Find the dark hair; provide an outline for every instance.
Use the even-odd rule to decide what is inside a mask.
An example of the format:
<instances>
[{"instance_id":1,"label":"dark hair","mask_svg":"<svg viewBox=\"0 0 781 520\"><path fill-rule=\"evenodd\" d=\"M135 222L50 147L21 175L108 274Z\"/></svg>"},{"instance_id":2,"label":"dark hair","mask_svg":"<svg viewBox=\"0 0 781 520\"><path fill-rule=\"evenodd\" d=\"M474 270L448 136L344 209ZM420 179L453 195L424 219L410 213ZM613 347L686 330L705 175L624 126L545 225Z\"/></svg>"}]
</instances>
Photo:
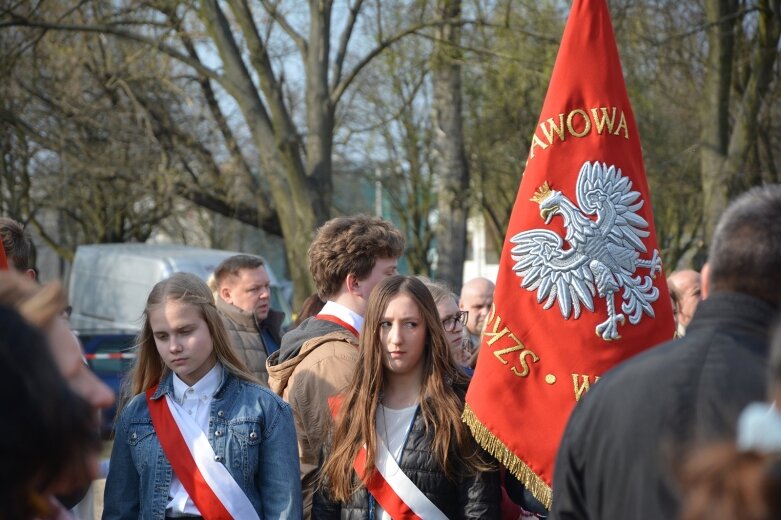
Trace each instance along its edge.
<instances>
[{"instance_id":1,"label":"dark hair","mask_svg":"<svg viewBox=\"0 0 781 520\"><path fill-rule=\"evenodd\" d=\"M731 291L749 294L777 307L781 298L781 185L774 184L754 188L743 194L733 201L721 217L715 229L709 252L710 280L713 291Z\"/></svg>"},{"instance_id":2,"label":"dark hair","mask_svg":"<svg viewBox=\"0 0 781 520\"><path fill-rule=\"evenodd\" d=\"M97 419L88 403L72 391L57 367L42 332L30 325L13 309L0 305L0 365L2 372L0 380L0 455L2 462L0 466L0 519L34 518L40 515L42 493L57 480L66 479L76 486L88 483L91 471L85 465L89 453L100 451Z\"/></svg>"},{"instance_id":3,"label":"dark hair","mask_svg":"<svg viewBox=\"0 0 781 520\"><path fill-rule=\"evenodd\" d=\"M778 454L766 454L753 451L739 451L733 443L722 443L701 448L690 457L684 468L682 482L681 520L768 520L781 518L781 461Z\"/></svg>"},{"instance_id":4,"label":"dark hair","mask_svg":"<svg viewBox=\"0 0 781 520\"><path fill-rule=\"evenodd\" d=\"M7 258L12 261L16 270L23 272L29 269L35 270L36 260L37 255L35 246L30 236L19 222L7 217L0 217L0 235Z\"/></svg>"},{"instance_id":5,"label":"dark hair","mask_svg":"<svg viewBox=\"0 0 781 520\"><path fill-rule=\"evenodd\" d=\"M220 263L214 270L214 276L218 289L225 279L230 276L237 276L241 270L248 269L252 270L265 265L264 260L257 256L245 254L239 254L227 258Z\"/></svg>"},{"instance_id":6,"label":"dark hair","mask_svg":"<svg viewBox=\"0 0 781 520\"><path fill-rule=\"evenodd\" d=\"M356 215L331 219L318 229L315 238L308 251L310 271L314 280L317 292L321 299L326 300L338 293L341 285L349 274L355 275L359 280L367 278L374 267L377 258L399 258L404 252L405 240L401 232L389 222L381 218L364 215Z\"/></svg>"}]
</instances>

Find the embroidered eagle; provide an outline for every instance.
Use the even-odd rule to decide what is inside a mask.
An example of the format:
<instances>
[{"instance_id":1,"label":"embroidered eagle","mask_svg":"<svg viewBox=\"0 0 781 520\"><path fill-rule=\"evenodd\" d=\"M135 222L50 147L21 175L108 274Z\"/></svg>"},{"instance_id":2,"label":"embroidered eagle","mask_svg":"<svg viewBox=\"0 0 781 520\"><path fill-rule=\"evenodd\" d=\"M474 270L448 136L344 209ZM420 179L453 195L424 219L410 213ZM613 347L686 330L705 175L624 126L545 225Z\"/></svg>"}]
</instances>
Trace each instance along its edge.
<instances>
[{"instance_id":1,"label":"embroidered eagle","mask_svg":"<svg viewBox=\"0 0 781 520\"><path fill-rule=\"evenodd\" d=\"M594 313L594 296L606 299L608 319L596 326L595 333L606 341L619 339L618 324L625 325L625 315L616 312L614 295L623 288L621 309L633 325L639 323L644 313L654 318L652 303L658 299L659 292L651 280L662 270L658 250L654 249L651 260L641 259L639 254L647 251L641 239L649 235L647 221L637 213L644 204L638 191L633 191L631 182L615 165L586 161L581 168L576 185L577 206L559 191L553 190L546 181L537 191L531 200L539 204L541 217L548 225L556 214L562 217L568 246L565 250L561 236L549 230L533 229L519 233L511 238L511 259L516 262L512 269L522 278L521 287L537 293L537 300L547 311L557 300L562 316L567 320L571 314L579 319L582 305ZM638 267L650 269L650 276L634 275Z\"/></svg>"}]
</instances>

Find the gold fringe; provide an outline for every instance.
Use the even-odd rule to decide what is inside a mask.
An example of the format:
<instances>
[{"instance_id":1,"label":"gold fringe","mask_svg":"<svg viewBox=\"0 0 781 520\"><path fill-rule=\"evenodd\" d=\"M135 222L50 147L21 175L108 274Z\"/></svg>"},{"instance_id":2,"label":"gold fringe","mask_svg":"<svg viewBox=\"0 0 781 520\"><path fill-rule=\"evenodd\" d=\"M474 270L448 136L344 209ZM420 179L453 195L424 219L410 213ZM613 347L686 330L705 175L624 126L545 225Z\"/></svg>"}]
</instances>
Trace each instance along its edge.
<instances>
[{"instance_id":1,"label":"gold fringe","mask_svg":"<svg viewBox=\"0 0 781 520\"><path fill-rule=\"evenodd\" d=\"M481 423L470 406L466 404L461 418L470 428L474 437L478 443L508 469L532 494L538 500L550 511L552 503L552 490L538 475L533 472L529 466L518 457L500 440Z\"/></svg>"}]
</instances>

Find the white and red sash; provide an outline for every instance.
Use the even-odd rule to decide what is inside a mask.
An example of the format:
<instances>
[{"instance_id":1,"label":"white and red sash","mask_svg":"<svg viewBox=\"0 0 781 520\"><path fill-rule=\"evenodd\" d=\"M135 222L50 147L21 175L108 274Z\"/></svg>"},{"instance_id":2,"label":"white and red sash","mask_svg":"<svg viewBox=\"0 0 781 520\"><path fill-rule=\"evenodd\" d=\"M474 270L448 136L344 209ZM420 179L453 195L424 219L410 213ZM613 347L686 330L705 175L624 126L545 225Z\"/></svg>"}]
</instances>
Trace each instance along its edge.
<instances>
[{"instance_id":1,"label":"white and red sash","mask_svg":"<svg viewBox=\"0 0 781 520\"><path fill-rule=\"evenodd\" d=\"M375 470L367 477L366 486L368 491L388 514L395 520L447 520L447 516L405 475L381 439L377 444L377 452L375 458ZM366 448L364 445L357 453L353 466L359 476L364 475L366 463Z\"/></svg>"},{"instance_id":2,"label":"white and red sash","mask_svg":"<svg viewBox=\"0 0 781 520\"><path fill-rule=\"evenodd\" d=\"M157 400L151 399L158 387L146 391L146 399L151 418L161 446L176 475L205 520L225 520L238 519L259 520L257 513L246 495L223 464L215 460L215 454L205 434L194 420L182 411L167 395Z\"/></svg>"}]
</instances>

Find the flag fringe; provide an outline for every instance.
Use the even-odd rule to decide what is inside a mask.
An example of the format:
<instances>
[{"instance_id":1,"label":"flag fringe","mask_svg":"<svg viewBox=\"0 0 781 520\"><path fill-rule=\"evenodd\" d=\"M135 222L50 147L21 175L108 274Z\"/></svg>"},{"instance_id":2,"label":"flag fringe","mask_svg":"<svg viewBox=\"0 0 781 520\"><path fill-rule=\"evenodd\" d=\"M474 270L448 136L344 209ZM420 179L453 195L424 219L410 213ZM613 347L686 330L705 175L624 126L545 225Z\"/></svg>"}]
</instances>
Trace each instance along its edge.
<instances>
[{"instance_id":1,"label":"flag fringe","mask_svg":"<svg viewBox=\"0 0 781 520\"><path fill-rule=\"evenodd\" d=\"M550 511L552 503L552 490L530 467L517 456L500 440L481 423L470 406L466 403L461 419L469 426L476 441L510 471L532 494L538 500Z\"/></svg>"}]
</instances>

